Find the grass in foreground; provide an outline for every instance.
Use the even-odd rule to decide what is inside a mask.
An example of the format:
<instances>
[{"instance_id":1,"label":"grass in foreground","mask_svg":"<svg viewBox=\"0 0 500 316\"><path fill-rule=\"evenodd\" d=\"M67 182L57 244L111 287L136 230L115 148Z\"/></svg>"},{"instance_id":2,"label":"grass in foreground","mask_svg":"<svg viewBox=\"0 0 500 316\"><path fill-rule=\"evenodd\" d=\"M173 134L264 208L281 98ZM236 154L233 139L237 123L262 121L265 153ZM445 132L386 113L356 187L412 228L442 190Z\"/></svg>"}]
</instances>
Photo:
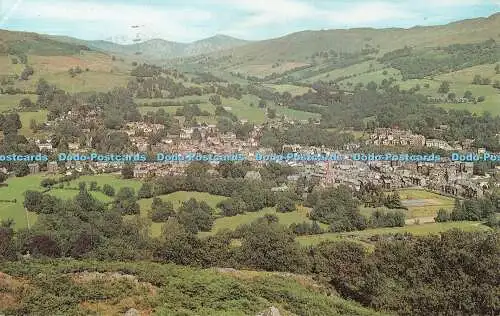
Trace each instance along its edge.
<instances>
[{"instance_id":1,"label":"grass in foreground","mask_svg":"<svg viewBox=\"0 0 500 316\"><path fill-rule=\"evenodd\" d=\"M205 315L232 316L255 315L273 306L279 309L282 315L384 315L361 306L356 302L345 300L335 295L329 295L324 286L316 283L310 278L305 276L263 272L216 269L206 270L173 265L144 262L136 263L57 260L49 262L32 261L21 264L4 262L0 264L0 278L7 280L0 302L4 296L7 304L0 304L0 312L16 311L22 308L23 312L50 315L100 314L105 315L115 315L124 314L129 308L135 308L142 314L149 314L153 311L160 315ZM19 291L29 283L31 291ZM123 275L126 270L127 276Z\"/></svg>"}]
</instances>

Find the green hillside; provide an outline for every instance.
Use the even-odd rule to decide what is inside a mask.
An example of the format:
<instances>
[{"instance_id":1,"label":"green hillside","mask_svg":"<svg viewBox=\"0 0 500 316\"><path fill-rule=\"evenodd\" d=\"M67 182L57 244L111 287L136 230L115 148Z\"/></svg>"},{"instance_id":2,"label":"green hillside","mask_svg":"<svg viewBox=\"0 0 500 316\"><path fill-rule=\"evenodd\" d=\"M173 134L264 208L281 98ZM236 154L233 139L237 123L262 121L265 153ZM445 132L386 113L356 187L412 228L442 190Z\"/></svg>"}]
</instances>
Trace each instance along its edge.
<instances>
[{"instance_id":1,"label":"green hillside","mask_svg":"<svg viewBox=\"0 0 500 316\"><path fill-rule=\"evenodd\" d=\"M65 56L80 53L80 51L86 51L90 50L86 45L79 45L57 41L35 33L17 32L2 30L0 28L0 55L20 53L47 56Z\"/></svg>"},{"instance_id":2,"label":"green hillside","mask_svg":"<svg viewBox=\"0 0 500 316\"><path fill-rule=\"evenodd\" d=\"M0 311L9 314L50 314L58 309L60 315L118 315L134 309L143 316L153 313L160 315L224 315L231 316L255 315L272 307L278 309L282 316L303 315L385 315L370 310L355 303L330 294L326 287L316 283L310 277L297 275L248 271L240 271L232 269L213 269L205 270L168 264L104 262L63 260L48 262L4 263L0 264L0 283L2 290L0 297Z\"/></svg>"},{"instance_id":3,"label":"green hillside","mask_svg":"<svg viewBox=\"0 0 500 316\"><path fill-rule=\"evenodd\" d=\"M313 60L314 53L322 52L335 53L341 55L354 54L365 50L365 55L372 55L376 56L405 46L428 47L445 46L453 44L477 43L490 39L498 39L499 35L497 30L500 29L500 14L497 13L487 18L470 19L440 26L416 27L405 29L392 28L388 29L378 29L366 28L339 30L305 31L291 34L279 38L261 41L211 54L202 58L194 59L195 62L212 67L217 66L224 67L232 71L250 74L264 71L281 73L294 68L314 65L317 60Z\"/></svg>"}]
</instances>

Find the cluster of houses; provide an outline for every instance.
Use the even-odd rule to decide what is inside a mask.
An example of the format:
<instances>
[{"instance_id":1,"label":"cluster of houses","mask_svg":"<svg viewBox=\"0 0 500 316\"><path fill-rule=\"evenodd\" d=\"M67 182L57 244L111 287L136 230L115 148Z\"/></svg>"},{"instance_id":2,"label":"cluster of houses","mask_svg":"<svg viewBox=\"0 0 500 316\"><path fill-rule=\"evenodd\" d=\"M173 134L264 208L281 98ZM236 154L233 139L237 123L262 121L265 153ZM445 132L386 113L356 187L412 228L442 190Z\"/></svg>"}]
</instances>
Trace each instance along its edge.
<instances>
[{"instance_id":1,"label":"cluster of houses","mask_svg":"<svg viewBox=\"0 0 500 316\"><path fill-rule=\"evenodd\" d=\"M412 187L422 187L454 195L468 197L480 197L491 181L486 177L473 176L473 163L455 162L443 160L439 162L356 161L348 159L343 159L338 161L312 162L289 161L283 162L295 167L298 173L289 177L290 183L303 176L318 178L323 186L347 185L356 190L369 183L389 189ZM256 151L263 153L272 153L272 149L259 147L263 126L255 126L246 140L238 139L233 132L223 133L219 132L215 125L206 125L181 129L177 135L164 136L152 143L150 136L161 131L164 125L143 123L128 123L125 130L138 152L187 153L194 153L198 152L220 154L242 153L253 164L262 164L253 159ZM445 141L437 139L429 139L406 130L386 128L377 128L366 142L373 145L392 146L433 147L448 150L462 150L471 146L473 140L467 140L459 144L450 145ZM97 173L101 172L118 171L124 166L121 162L87 162L71 161L63 163L49 162L46 169L50 173L57 173L63 170L68 175L76 171L80 172L85 169ZM171 175L183 175L188 163L164 162L135 163L133 175L137 178ZM291 144L283 146L283 152L294 152L306 154L333 154L335 150L322 147L307 147ZM50 143L37 141L37 145L41 151L54 151ZM359 143L347 144L339 155L359 148ZM90 151L90 148L71 143L70 150L81 151ZM31 173L40 173L40 165L31 163L29 167ZM440 126L440 129L445 130L447 126ZM218 162L211 162L215 166Z\"/></svg>"},{"instance_id":2,"label":"cluster of houses","mask_svg":"<svg viewBox=\"0 0 500 316\"><path fill-rule=\"evenodd\" d=\"M473 176L473 162L455 162L451 161L429 162L411 162L377 161L366 162L349 160L342 160L327 163L322 181L326 185L349 185L353 190L358 190L364 185L370 184L383 187L385 189L393 189L417 187L421 187L457 196L468 197L481 197L490 185L490 179L489 175L483 176Z\"/></svg>"},{"instance_id":3,"label":"cluster of houses","mask_svg":"<svg viewBox=\"0 0 500 316\"><path fill-rule=\"evenodd\" d=\"M456 142L450 145L449 143L441 139L426 139L423 135L415 134L408 130L404 130L395 128L376 128L374 132L366 142L367 144L389 146L401 146L424 147L436 148L449 151L454 150L466 150L470 149L474 141L473 139L467 139L461 142ZM436 130L438 134L448 129L448 125L442 125Z\"/></svg>"}]
</instances>

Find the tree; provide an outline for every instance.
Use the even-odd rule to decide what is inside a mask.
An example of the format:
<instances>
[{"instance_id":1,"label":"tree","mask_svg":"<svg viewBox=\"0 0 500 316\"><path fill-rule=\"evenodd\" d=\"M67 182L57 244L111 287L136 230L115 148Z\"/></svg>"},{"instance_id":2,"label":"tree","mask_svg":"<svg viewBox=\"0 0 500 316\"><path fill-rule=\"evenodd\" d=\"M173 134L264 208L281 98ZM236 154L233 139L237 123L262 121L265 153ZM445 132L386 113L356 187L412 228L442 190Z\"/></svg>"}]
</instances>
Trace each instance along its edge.
<instances>
[{"instance_id":1,"label":"tree","mask_svg":"<svg viewBox=\"0 0 500 316\"><path fill-rule=\"evenodd\" d=\"M31 119L30 122L30 126L29 126L31 130L35 133L38 131L38 125L36 120L35 119Z\"/></svg>"},{"instance_id":2,"label":"tree","mask_svg":"<svg viewBox=\"0 0 500 316\"><path fill-rule=\"evenodd\" d=\"M449 92L450 88L450 83L447 81L443 81L438 89L438 91L437 92L441 94L445 94Z\"/></svg>"},{"instance_id":3,"label":"tree","mask_svg":"<svg viewBox=\"0 0 500 316\"><path fill-rule=\"evenodd\" d=\"M296 210L296 206L294 201L290 198L287 196L283 195L278 198L278 200L276 206L277 211L282 213L291 212Z\"/></svg>"},{"instance_id":4,"label":"tree","mask_svg":"<svg viewBox=\"0 0 500 316\"><path fill-rule=\"evenodd\" d=\"M463 97L469 100L472 100L473 99L473 95L471 91L467 90L464 94L464 96Z\"/></svg>"},{"instance_id":5,"label":"tree","mask_svg":"<svg viewBox=\"0 0 500 316\"><path fill-rule=\"evenodd\" d=\"M48 188L58 183L56 179L46 178L42 180L40 184L41 187Z\"/></svg>"},{"instance_id":6,"label":"tree","mask_svg":"<svg viewBox=\"0 0 500 316\"><path fill-rule=\"evenodd\" d=\"M187 231L177 218L171 216L163 226L161 237L161 244L155 248L154 257L163 261L170 262L181 265L199 265L201 260L202 253L201 252L201 241L193 234Z\"/></svg>"},{"instance_id":7,"label":"tree","mask_svg":"<svg viewBox=\"0 0 500 316\"><path fill-rule=\"evenodd\" d=\"M36 106L35 105L31 100L32 99L26 98L22 98L19 103L19 107L23 109L32 109Z\"/></svg>"},{"instance_id":8,"label":"tree","mask_svg":"<svg viewBox=\"0 0 500 316\"><path fill-rule=\"evenodd\" d=\"M142 199L149 198L153 197L153 187L151 183L149 182L144 182L138 192L138 199Z\"/></svg>"},{"instance_id":9,"label":"tree","mask_svg":"<svg viewBox=\"0 0 500 316\"><path fill-rule=\"evenodd\" d=\"M482 77L479 75L475 75L472 81L472 84L479 85L482 83Z\"/></svg>"},{"instance_id":10,"label":"tree","mask_svg":"<svg viewBox=\"0 0 500 316\"><path fill-rule=\"evenodd\" d=\"M195 141L196 141L200 142L202 139L202 135L199 129L197 128L196 127L193 131L191 139Z\"/></svg>"},{"instance_id":11,"label":"tree","mask_svg":"<svg viewBox=\"0 0 500 316\"><path fill-rule=\"evenodd\" d=\"M102 192L106 195L111 197L115 195L115 190L112 186L108 184L104 184L102 190Z\"/></svg>"},{"instance_id":12,"label":"tree","mask_svg":"<svg viewBox=\"0 0 500 316\"><path fill-rule=\"evenodd\" d=\"M113 209L119 212L124 215L132 215L140 213L140 208L137 202L137 198L135 197L135 193L133 189L128 187L122 187L118 192L115 197L115 201L113 203Z\"/></svg>"},{"instance_id":13,"label":"tree","mask_svg":"<svg viewBox=\"0 0 500 316\"><path fill-rule=\"evenodd\" d=\"M1 171L0 172L0 184L4 183L8 178L8 175L5 173Z\"/></svg>"},{"instance_id":14,"label":"tree","mask_svg":"<svg viewBox=\"0 0 500 316\"><path fill-rule=\"evenodd\" d=\"M496 74L500 74L500 64L496 64L495 67L495 72Z\"/></svg>"},{"instance_id":15,"label":"tree","mask_svg":"<svg viewBox=\"0 0 500 316\"><path fill-rule=\"evenodd\" d=\"M259 101L259 108L265 108L267 106L267 102L265 100L261 99Z\"/></svg>"},{"instance_id":16,"label":"tree","mask_svg":"<svg viewBox=\"0 0 500 316\"><path fill-rule=\"evenodd\" d=\"M36 191L29 190L24 193L25 198L23 204L24 208L29 211L32 212L38 212L41 210L43 197L43 193Z\"/></svg>"},{"instance_id":17,"label":"tree","mask_svg":"<svg viewBox=\"0 0 500 316\"><path fill-rule=\"evenodd\" d=\"M439 209L435 218L434 218L436 222L446 222L450 220L450 214L444 209Z\"/></svg>"},{"instance_id":18,"label":"tree","mask_svg":"<svg viewBox=\"0 0 500 316\"><path fill-rule=\"evenodd\" d=\"M277 115L276 114L276 109L274 109L268 108L267 113L268 118L271 119L275 119Z\"/></svg>"},{"instance_id":19,"label":"tree","mask_svg":"<svg viewBox=\"0 0 500 316\"><path fill-rule=\"evenodd\" d=\"M7 260L15 260L15 246L14 239L15 235L14 230L14 226L13 228L14 222L11 220L2 220L0 223L0 261Z\"/></svg>"},{"instance_id":20,"label":"tree","mask_svg":"<svg viewBox=\"0 0 500 316\"><path fill-rule=\"evenodd\" d=\"M215 95L211 95L209 98L209 100L213 105L218 106L216 105L221 105L222 103L222 101L220 95L216 94Z\"/></svg>"},{"instance_id":21,"label":"tree","mask_svg":"<svg viewBox=\"0 0 500 316\"><path fill-rule=\"evenodd\" d=\"M485 101L485 97L484 96L480 96L477 98L477 102L484 102Z\"/></svg>"},{"instance_id":22,"label":"tree","mask_svg":"<svg viewBox=\"0 0 500 316\"><path fill-rule=\"evenodd\" d=\"M313 209L310 214L311 219L331 225L330 229L336 232L345 231L349 231L357 229L362 229L366 228L365 218L360 213L358 207L358 203L354 198L350 189L344 186L340 186L337 188L333 188L321 191L317 195L316 200L312 201L314 204Z\"/></svg>"},{"instance_id":23,"label":"tree","mask_svg":"<svg viewBox=\"0 0 500 316\"><path fill-rule=\"evenodd\" d=\"M238 198L231 198L222 201L217 204L217 207L221 209L223 215L228 217L233 216L244 213L245 212L247 207L245 202L242 199Z\"/></svg>"},{"instance_id":24,"label":"tree","mask_svg":"<svg viewBox=\"0 0 500 316\"><path fill-rule=\"evenodd\" d=\"M134 166L131 164L125 164L122 169L121 173L123 178L126 179L132 179L134 176Z\"/></svg>"},{"instance_id":25,"label":"tree","mask_svg":"<svg viewBox=\"0 0 500 316\"><path fill-rule=\"evenodd\" d=\"M206 232L211 230L214 220L213 214L213 210L207 203L203 201L199 202L196 199L192 198L189 200L184 202L178 211L178 218L180 223L185 227L188 232L195 233L202 231Z\"/></svg>"},{"instance_id":26,"label":"tree","mask_svg":"<svg viewBox=\"0 0 500 316\"><path fill-rule=\"evenodd\" d=\"M29 167L27 163L23 162L24 163L19 163L19 164L15 170L15 173L16 177L22 177L27 176L30 172L30 171Z\"/></svg>"},{"instance_id":27,"label":"tree","mask_svg":"<svg viewBox=\"0 0 500 316\"><path fill-rule=\"evenodd\" d=\"M294 234L285 227L273 221L269 222L266 218L261 218L251 223L247 228L243 230L243 235L241 239L241 245L238 250L238 255L239 261L247 267L269 271L281 271L298 272L305 271L307 266L307 261L304 253L299 245L295 240Z\"/></svg>"},{"instance_id":28,"label":"tree","mask_svg":"<svg viewBox=\"0 0 500 316\"><path fill-rule=\"evenodd\" d=\"M30 66L26 66L20 76L20 79L23 80L28 80L30 76L34 74L34 69Z\"/></svg>"},{"instance_id":29,"label":"tree","mask_svg":"<svg viewBox=\"0 0 500 316\"><path fill-rule=\"evenodd\" d=\"M378 86L376 82L372 81L370 81L366 86L367 89L370 90L377 90Z\"/></svg>"},{"instance_id":30,"label":"tree","mask_svg":"<svg viewBox=\"0 0 500 316\"><path fill-rule=\"evenodd\" d=\"M89 186L89 190L92 191L97 191L98 189L98 185L96 181L91 181Z\"/></svg>"},{"instance_id":31,"label":"tree","mask_svg":"<svg viewBox=\"0 0 500 316\"><path fill-rule=\"evenodd\" d=\"M170 217L175 215L175 213L172 202L169 201L165 202L163 201L159 198L155 197L152 202L150 214L150 216L153 222L166 222Z\"/></svg>"}]
</instances>

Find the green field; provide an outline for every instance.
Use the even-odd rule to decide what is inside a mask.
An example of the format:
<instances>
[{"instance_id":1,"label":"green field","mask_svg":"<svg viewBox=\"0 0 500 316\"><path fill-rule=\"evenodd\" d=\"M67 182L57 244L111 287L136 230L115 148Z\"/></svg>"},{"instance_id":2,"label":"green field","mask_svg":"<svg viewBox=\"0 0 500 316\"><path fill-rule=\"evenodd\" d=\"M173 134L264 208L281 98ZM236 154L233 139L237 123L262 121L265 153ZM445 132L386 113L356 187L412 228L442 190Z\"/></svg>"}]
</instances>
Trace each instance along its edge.
<instances>
[{"instance_id":1,"label":"green field","mask_svg":"<svg viewBox=\"0 0 500 316\"><path fill-rule=\"evenodd\" d=\"M361 83L365 85L372 81L379 84L385 79L389 80L391 77L399 81L401 80L401 75L398 69L388 68L386 69L382 69L360 74L348 79L342 80L339 84L340 88L348 90L353 88L357 83ZM352 86L347 85L348 82L352 83ZM384 71L388 71L386 75L384 75Z\"/></svg>"},{"instance_id":2,"label":"green field","mask_svg":"<svg viewBox=\"0 0 500 316\"><path fill-rule=\"evenodd\" d=\"M414 189L402 189L398 190L402 203L406 200L426 200L425 204L421 206L409 206L407 213L407 218L418 218L435 217L438 210L442 208L447 210L451 210L454 205L454 200L453 198L424 190Z\"/></svg>"},{"instance_id":3,"label":"green field","mask_svg":"<svg viewBox=\"0 0 500 316\"><path fill-rule=\"evenodd\" d=\"M48 111L46 110L40 110L36 112L19 112L20 119L22 124L22 126L20 130L20 134L25 136L28 137L32 137L35 135L31 129L30 128L30 124L31 120L34 120L39 124L43 123L47 121L47 117Z\"/></svg>"},{"instance_id":4,"label":"green field","mask_svg":"<svg viewBox=\"0 0 500 316\"><path fill-rule=\"evenodd\" d=\"M19 105L19 101L24 98L30 98L32 102L36 102L37 97L36 95L28 94L22 94L12 95L0 94L0 113L11 110L15 108Z\"/></svg>"},{"instance_id":5,"label":"green field","mask_svg":"<svg viewBox=\"0 0 500 316\"><path fill-rule=\"evenodd\" d=\"M79 192L78 190L68 189L52 189L49 193L49 194L59 198L62 199L66 200L74 198L78 193ZM90 191L91 195L96 199L103 202L109 202L113 200L112 198L107 196L103 193L98 191Z\"/></svg>"},{"instance_id":6,"label":"green field","mask_svg":"<svg viewBox=\"0 0 500 316\"><path fill-rule=\"evenodd\" d=\"M319 235L315 235L301 236L296 239L303 245L313 245L325 241L344 239L366 239L372 236L377 235L401 233L410 233L416 235L436 234L445 231L455 228L467 231L486 230L490 229L488 227L483 225L479 222L459 221L460 222L431 223L401 227L368 229L361 231L334 233L327 233Z\"/></svg>"},{"instance_id":7,"label":"green field","mask_svg":"<svg viewBox=\"0 0 500 316\"><path fill-rule=\"evenodd\" d=\"M310 88L308 87L299 86L288 84L264 84L265 87L272 89L276 92L282 93L287 92L288 92L293 96L302 95L308 92Z\"/></svg>"},{"instance_id":8,"label":"green field","mask_svg":"<svg viewBox=\"0 0 500 316\"><path fill-rule=\"evenodd\" d=\"M40 184L41 180L47 177L44 173L20 178L9 178L6 182L8 186L0 187L0 193L1 199L12 200L17 199L16 203L12 203L0 202L0 220L11 218L15 221L15 228L22 228L27 226L26 216L23 205L24 198L23 193L28 190L41 190ZM104 174L106 175L84 176L69 183L71 187L78 187L78 183L83 181L87 182L88 188L90 181L96 181L101 188L105 184L109 184L118 190L122 187L128 186L133 188L137 191L141 186L141 182L136 180L128 180L120 179L118 175ZM75 196L79 192L75 190L53 189L50 194L63 199L69 199ZM92 192L92 195L103 202L108 202L112 199L99 192ZM36 214L29 214L29 219L31 226L36 220Z\"/></svg>"},{"instance_id":9,"label":"green field","mask_svg":"<svg viewBox=\"0 0 500 316\"><path fill-rule=\"evenodd\" d=\"M267 208L260 210L256 212L249 212L242 214L230 217L222 217L216 220L213 227L212 231L209 233L204 233L200 235L205 235L212 234L224 229L234 230L239 226L244 224L248 224L255 220L268 214L276 215L279 219L280 224L287 226L293 223L312 222L307 215L310 209L303 207L298 207L297 211L286 213L282 213L278 212L273 208ZM328 225L320 224L321 227L326 229Z\"/></svg>"},{"instance_id":10,"label":"green field","mask_svg":"<svg viewBox=\"0 0 500 316\"><path fill-rule=\"evenodd\" d=\"M41 180L45 177L42 173L38 175L34 175L18 178L9 178L6 182L7 186L0 187L0 195L2 200L16 200L15 203L0 202L0 220L13 219L15 223L15 228L22 228L27 227L28 223L26 217L26 213L23 206L24 198L23 193L28 190L41 190L40 184ZM29 222L31 226L36 220L37 215L33 213L29 213Z\"/></svg>"},{"instance_id":11,"label":"green field","mask_svg":"<svg viewBox=\"0 0 500 316\"><path fill-rule=\"evenodd\" d=\"M76 55L60 56L46 56L28 55L29 64L34 68L34 74L27 81L17 81L14 86L24 90L29 90L34 91L39 79L44 78L50 83L68 92L99 91L105 92L115 87L119 86L124 87L130 78L127 74L131 67L130 65L120 61L112 61L110 56L96 52L87 52ZM12 75L21 73L24 65L5 65L0 68L0 75ZM69 68L78 66L84 71L73 78L68 73ZM10 58L6 61L11 64ZM1 57L0 62L6 57ZM88 67L89 71L85 71Z\"/></svg>"},{"instance_id":12,"label":"green field","mask_svg":"<svg viewBox=\"0 0 500 316\"><path fill-rule=\"evenodd\" d=\"M221 98L223 107L227 108L230 112L235 114L241 120L247 120L252 123L260 124L267 121L267 110L258 108L259 98L252 95L244 95L240 100L233 98ZM170 99L136 99L135 101L139 104L166 101L179 102L195 100L200 100L199 108L203 111L207 111L214 114L215 110L215 106L208 102L208 95L202 96L193 96ZM268 107L276 109L277 117L285 116L289 119L294 120L307 120L310 118L319 118L320 114L312 113L291 109L284 107L276 107L272 104L268 104ZM173 115L182 106L165 106L161 107L141 106L138 110L143 114L151 111L155 112L160 108ZM196 120L201 123L213 124L217 123L217 119L213 116L206 117L200 116ZM303 88L290 85L286 86L297 88Z\"/></svg>"},{"instance_id":13,"label":"green field","mask_svg":"<svg viewBox=\"0 0 500 316\"><path fill-rule=\"evenodd\" d=\"M333 80L342 76L353 76L338 83L341 89L352 90L357 83L361 83L365 85L371 81L380 84L383 79L393 78L397 80L392 85L399 85L402 90L407 90L414 88L418 85L421 89L417 93L433 97L444 97L437 92L439 87L444 80L450 82L450 93L455 93L457 97L462 97L466 91L471 91L474 97L485 96L485 101L476 104L470 103L446 103L437 105L447 109L467 110L474 113L480 113L487 111L495 115L500 115L500 90L493 88L492 85L495 80L500 80L500 74L496 74L494 70L495 65L491 64L476 66L428 78L403 80L399 70L392 68L381 68L384 66L376 62L364 62L350 66L322 73L323 74L301 80L310 83L320 80L326 81ZM492 81L490 85L474 85L471 83L475 75L480 75L484 78L488 78ZM373 71L369 71L369 64L373 64ZM382 73L387 70L387 75Z\"/></svg>"},{"instance_id":14,"label":"green field","mask_svg":"<svg viewBox=\"0 0 500 316\"><path fill-rule=\"evenodd\" d=\"M193 198L199 201L204 201L210 206L215 209L217 204L221 201L227 199L226 197L214 195L208 193L202 192L192 192L180 191L169 194L157 196L164 201L171 201L176 211L179 208L183 202ZM140 205L141 215L145 217L148 216L148 212L150 211L153 198L148 199L143 199L138 201L139 205ZM157 237L161 234L163 223L152 223L151 229L151 233L153 237Z\"/></svg>"},{"instance_id":15,"label":"green field","mask_svg":"<svg viewBox=\"0 0 500 316\"><path fill-rule=\"evenodd\" d=\"M410 219L420 220L426 222L432 222L437 213L438 210L442 208L450 211L454 205L454 199L446 196L420 189L402 189L397 192L399 192L401 201L405 206L405 202L411 203L412 200L421 200L417 201L422 205L413 205L407 206L408 210L401 210L406 214L407 224L413 224L415 221L407 221ZM361 207L360 210L364 216L369 216L376 210L388 211L389 209L382 207L375 208L369 207Z\"/></svg>"},{"instance_id":16,"label":"green field","mask_svg":"<svg viewBox=\"0 0 500 316\"><path fill-rule=\"evenodd\" d=\"M99 187L101 187L106 184L110 185L117 191L124 187L129 187L134 189L136 193L140 188L142 186L142 182L136 179L122 179L120 174L102 174L98 175L88 175L82 176L77 179L70 182L70 187L78 187L79 182L86 182L88 189L90 182L95 181Z\"/></svg>"},{"instance_id":17,"label":"green field","mask_svg":"<svg viewBox=\"0 0 500 316\"><path fill-rule=\"evenodd\" d=\"M215 195L203 192L195 192L180 191L169 194L157 196L164 201L171 201L175 209L179 208L183 202L193 198L199 201L204 201L211 207L215 209L217 204L221 201L227 199L227 197ZM138 202L141 208L141 213L147 216L147 211L151 210L152 198L148 199L143 199Z\"/></svg>"},{"instance_id":18,"label":"green field","mask_svg":"<svg viewBox=\"0 0 500 316\"><path fill-rule=\"evenodd\" d=\"M106 92L111 90L116 87L125 87L130 78L128 75L116 73L88 71L90 72L84 72L71 79L70 75L67 72L44 75L43 78L49 82L68 92L72 93L92 91L101 92Z\"/></svg>"},{"instance_id":19,"label":"green field","mask_svg":"<svg viewBox=\"0 0 500 316\"><path fill-rule=\"evenodd\" d=\"M358 75L367 72L370 68L370 64L373 64L374 69L378 69L383 66L373 61L368 61L360 63L354 65L325 72L321 74L301 80L304 82L311 83L318 81L326 81L333 80L340 77L354 75Z\"/></svg>"}]
</instances>

